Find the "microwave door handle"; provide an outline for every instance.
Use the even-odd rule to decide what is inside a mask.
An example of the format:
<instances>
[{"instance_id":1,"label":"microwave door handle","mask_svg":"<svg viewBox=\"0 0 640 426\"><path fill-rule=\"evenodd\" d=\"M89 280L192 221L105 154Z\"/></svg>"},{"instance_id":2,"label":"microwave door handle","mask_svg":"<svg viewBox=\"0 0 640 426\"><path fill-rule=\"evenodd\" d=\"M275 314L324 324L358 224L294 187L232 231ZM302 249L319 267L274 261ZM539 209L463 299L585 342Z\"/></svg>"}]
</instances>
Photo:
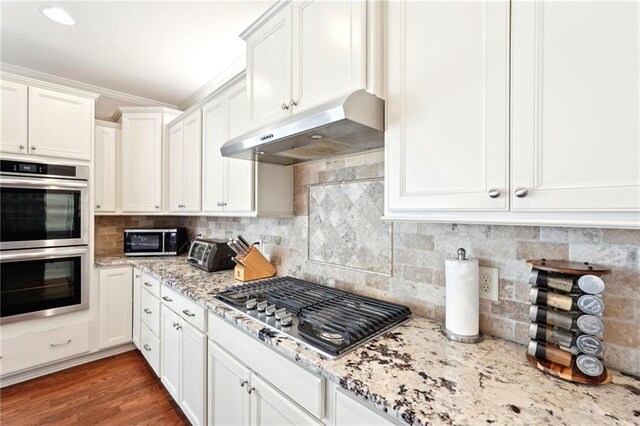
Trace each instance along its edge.
<instances>
[{"instance_id":1,"label":"microwave door handle","mask_svg":"<svg viewBox=\"0 0 640 426\"><path fill-rule=\"evenodd\" d=\"M73 181L57 179L34 178L32 179L18 178L2 177L0 180L0 186L13 187L45 188L51 189L62 188L83 189L88 187L88 183L85 181Z\"/></svg>"}]
</instances>

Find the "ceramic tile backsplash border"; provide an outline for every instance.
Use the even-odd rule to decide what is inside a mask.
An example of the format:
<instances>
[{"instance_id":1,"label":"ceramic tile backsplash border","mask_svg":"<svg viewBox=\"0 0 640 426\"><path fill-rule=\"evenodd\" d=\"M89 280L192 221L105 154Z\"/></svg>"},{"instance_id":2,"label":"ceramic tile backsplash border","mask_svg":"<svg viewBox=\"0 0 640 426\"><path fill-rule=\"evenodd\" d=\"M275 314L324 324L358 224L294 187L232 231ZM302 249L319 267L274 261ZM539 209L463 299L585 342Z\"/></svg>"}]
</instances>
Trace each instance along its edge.
<instances>
[{"instance_id":1,"label":"ceramic tile backsplash border","mask_svg":"<svg viewBox=\"0 0 640 426\"><path fill-rule=\"evenodd\" d=\"M604 278L607 285L604 295L606 306L605 362L608 366L640 376L640 231L585 228L561 228L526 226L503 226L394 222L392 232L392 273L390 277L308 261L309 185L383 177L384 171L384 154L380 151L362 155L295 166L295 218L230 218L198 217L168 218L169 223L176 220L193 234L200 233L208 237L226 238L241 233L251 240L261 239L264 244L263 250L278 268L280 274L287 274L343 289L409 305L416 314L443 320L445 289L444 260L455 256L457 248L466 247L469 257L477 257L481 265L498 267L500 276L499 302L481 301L481 327L483 332L521 343L528 342L528 270L525 259L542 257L586 261L609 265L614 273ZM98 220L107 223L118 219L96 219L99 232ZM111 231L125 224L108 225Z\"/></svg>"}]
</instances>

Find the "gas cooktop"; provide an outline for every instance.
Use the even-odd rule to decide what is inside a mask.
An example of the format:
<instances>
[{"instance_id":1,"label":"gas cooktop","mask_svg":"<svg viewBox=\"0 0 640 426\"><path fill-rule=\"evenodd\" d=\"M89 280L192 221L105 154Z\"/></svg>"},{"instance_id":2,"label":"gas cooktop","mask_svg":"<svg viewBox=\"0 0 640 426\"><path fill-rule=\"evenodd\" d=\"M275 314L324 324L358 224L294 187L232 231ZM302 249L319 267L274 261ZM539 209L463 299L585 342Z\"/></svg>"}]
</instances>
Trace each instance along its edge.
<instances>
[{"instance_id":1,"label":"gas cooktop","mask_svg":"<svg viewBox=\"0 0 640 426\"><path fill-rule=\"evenodd\" d=\"M350 293L289 277L278 277L231 287L215 296L219 300L238 311L250 316L272 329L282 332L331 359L337 358L411 318L411 312L408 307Z\"/></svg>"}]
</instances>

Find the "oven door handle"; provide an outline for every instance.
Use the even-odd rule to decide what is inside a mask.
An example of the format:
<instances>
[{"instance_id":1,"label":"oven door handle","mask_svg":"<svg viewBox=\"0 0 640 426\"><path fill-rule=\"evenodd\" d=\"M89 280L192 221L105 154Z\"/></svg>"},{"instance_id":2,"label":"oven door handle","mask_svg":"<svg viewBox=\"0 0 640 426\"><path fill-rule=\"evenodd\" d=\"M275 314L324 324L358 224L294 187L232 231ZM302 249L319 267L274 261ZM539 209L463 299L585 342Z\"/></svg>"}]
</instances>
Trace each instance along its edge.
<instances>
[{"instance_id":1,"label":"oven door handle","mask_svg":"<svg viewBox=\"0 0 640 426\"><path fill-rule=\"evenodd\" d=\"M56 248L52 248L28 250L19 251L19 250L8 252L0 252L0 262L40 259L51 259L79 255L88 255L88 248L84 247L68 247L70 248L62 247L58 247Z\"/></svg>"},{"instance_id":2,"label":"oven door handle","mask_svg":"<svg viewBox=\"0 0 640 426\"><path fill-rule=\"evenodd\" d=\"M20 178L2 177L0 180L0 186L5 187L17 187L40 188L49 188L53 189L58 188L64 188L81 189L88 188L88 181L75 181L60 179L36 178L31 179L27 178Z\"/></svg>"}]
</instances>

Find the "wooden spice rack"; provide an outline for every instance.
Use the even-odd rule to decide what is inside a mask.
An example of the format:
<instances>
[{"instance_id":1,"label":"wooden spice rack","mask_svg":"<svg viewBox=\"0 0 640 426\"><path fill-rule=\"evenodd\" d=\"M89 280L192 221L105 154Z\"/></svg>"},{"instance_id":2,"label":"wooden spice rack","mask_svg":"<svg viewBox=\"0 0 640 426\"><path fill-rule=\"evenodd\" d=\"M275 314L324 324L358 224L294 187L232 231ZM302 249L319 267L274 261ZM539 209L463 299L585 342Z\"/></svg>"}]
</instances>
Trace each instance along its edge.
<instances>
[{"instance_id":1,"label":"wooden spice rack","mask_svg":"<svg viewBox=\"0 0 640 426\"><path fill-rule=\"evenodd\" d=\"M248 254L242 257L236 257L245 265L243 266L239 264L235 266L234 273L234 278L244 282L273 277L276 273L276 269L262 254L257 248L252 246L250 249Z\"/></svg>"},{"instance_id":2,"label":"wooden spice rack","mask_svg":"<svg viewBox=\"0 0 640 426\"><path fill-rule=\"evenodd\" d=\"M577 368L575 355L570 366L566 366L544 359L536 358L527 352L526 357L529 363L548 374L576 383L594 385L610 383L611 378L611 374L605 365L603 371L599 376L594 376L586 375ZM551 273L558 277L573 279L586 275L591 275L600 276L608 274L612 271L604 266L590 264L587 262L573 262L558 260L551 260L541 259L539 260L527 260L526 264L533 270L544 271ZM547 345L553 345L547 342L541 342ZM547 306L546 309L556 309ZM547 327L551 327L547 324L543 325ZM573 295L575 301L577 296Z\"/></svg>"}]
</instances>

